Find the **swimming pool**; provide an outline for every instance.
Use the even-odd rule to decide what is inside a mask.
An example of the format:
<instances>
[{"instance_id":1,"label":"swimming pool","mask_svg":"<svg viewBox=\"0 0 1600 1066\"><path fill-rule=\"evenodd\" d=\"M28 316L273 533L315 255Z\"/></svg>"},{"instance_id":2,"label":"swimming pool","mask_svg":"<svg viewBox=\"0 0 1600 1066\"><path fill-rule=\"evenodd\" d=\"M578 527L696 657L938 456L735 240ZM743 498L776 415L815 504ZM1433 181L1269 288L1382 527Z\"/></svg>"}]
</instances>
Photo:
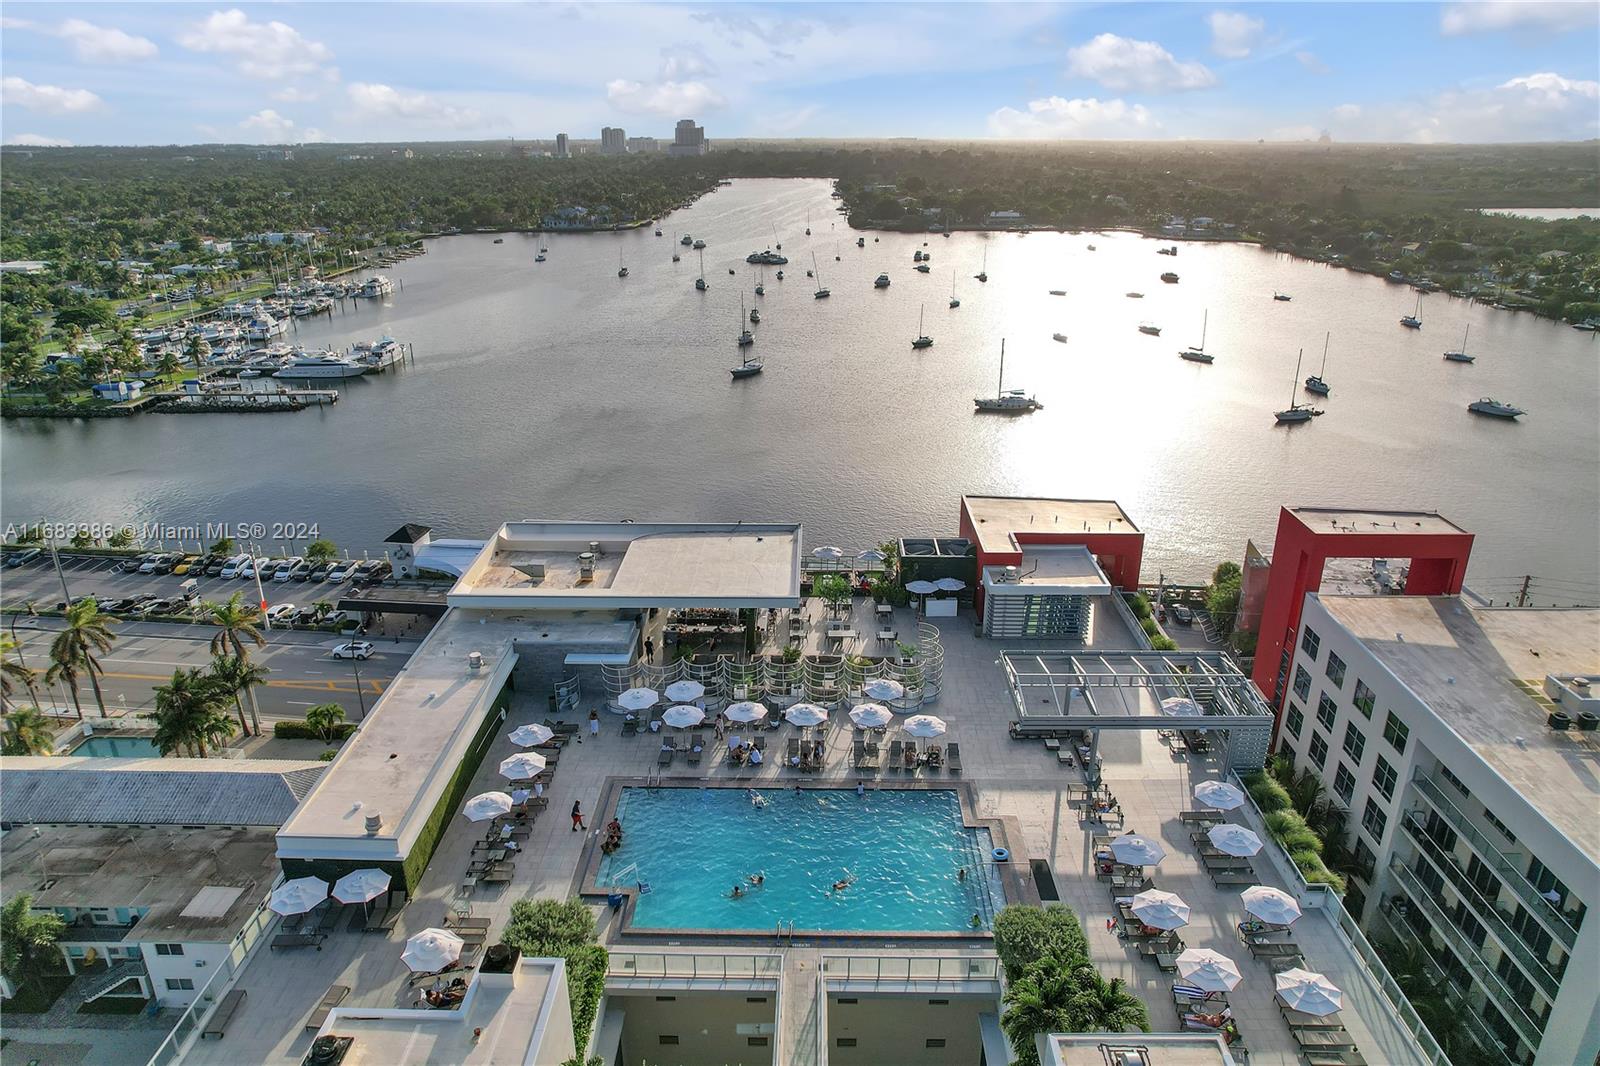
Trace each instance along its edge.
<instances>
[{"instance_id":1,"label":"swimming pool","mask_svg":"<svg viewBox=\"0 0 1600 1066\"><path fill-rule=\"evenodd\" d=\"M84 757L129 758L153 758L161 756L158 748L148 737L96 736L87 738L70 750L69 755Z\"/></svg>"},{"instance_id":2,"label":"swimming pool","mask_svg":"<svg viewBox=\"0 0 1600 1066\"><path fill-rule=\"evenodd\" d=\"M1005 896L990 856L994 843L989 829L964 825L960 796L953 790L875 790L859 795L853 790L625 787L615 810L624 830L623 847L602 859L595 881L599 886L649 887L637 896L630 928L766 932L792 920L797 931L963 933L984 932ZM759 887L748 884L750 874L765 874ZM849 887L835 892L834 882L852 877ZM730 897L735 882L744 886L742 897ZM981 929L970 923L977 913Z\"/></svg>"}]
</instances>

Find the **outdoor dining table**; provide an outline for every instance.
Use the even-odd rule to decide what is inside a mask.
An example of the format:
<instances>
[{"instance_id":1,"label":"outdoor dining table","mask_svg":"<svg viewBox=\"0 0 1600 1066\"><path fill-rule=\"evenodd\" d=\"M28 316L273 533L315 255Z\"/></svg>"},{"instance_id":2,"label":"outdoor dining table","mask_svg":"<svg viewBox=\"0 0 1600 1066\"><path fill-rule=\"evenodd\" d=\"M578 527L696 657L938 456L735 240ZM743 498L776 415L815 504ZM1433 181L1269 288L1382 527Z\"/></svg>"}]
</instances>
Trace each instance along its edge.
<instances>
[{"instance_id":1,"label":"outdoor dining table","mask_svg":"<svg viewBox=\"0 0 1600 1066\"><path fill-rule=\"evenodd\" d=\"M890 642L896 640L897 636L897 631L890 629L880 629L877 634L877 639L882 642Z\"/></svg>"},{"instance_id":2,"label":"outdoor dining table","mask_svg":"<svg viewBox=\"0 0 1600 1066\"><path fill-rule=\"evenodd\" d=\"M856 639L858 635L854 629L847 628L829 629L826 635L830 639L843 641Z\"/></svg>"}]
</instances>

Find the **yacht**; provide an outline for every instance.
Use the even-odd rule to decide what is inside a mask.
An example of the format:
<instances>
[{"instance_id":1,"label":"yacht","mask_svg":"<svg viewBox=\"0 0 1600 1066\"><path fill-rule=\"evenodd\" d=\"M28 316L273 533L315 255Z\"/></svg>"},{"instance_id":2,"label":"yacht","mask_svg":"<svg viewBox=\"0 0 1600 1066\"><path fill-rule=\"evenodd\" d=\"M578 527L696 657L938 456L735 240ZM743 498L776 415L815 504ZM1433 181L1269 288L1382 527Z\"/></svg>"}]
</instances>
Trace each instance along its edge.
<instances>
[{"instance_id":1,"label":"yacht","mask_svg":"<svg viewBox=\"0 0 1600 1066\"><path fill-rule=\"evenodd\" d=\"M752 253L746 257L746 262L750 264L775 265L784 265L789 262L788 258L770 250Z\"/></svg>"},{"instance_id":2,"label":"yacht","mask_svg":"<svg viewBox=\"0 0 1600 1066\"><path fill-rule=\"evenodd\" d=\"M821 280L818 276L818 287L814 293L814 298L819 299L828 298L831 294L830 290L821 284ZM816 266L815 252L813 253L814 269L819 270L820 268ZM782 272L780 271L778 277L782 279Z\"/></svg>"},{"instance_id":3,"label":"yacht","mask_svg":"<svg viewBox=\"0 0 1600 1066\"><path fill-rule=\"evenodd\" d=\"M916 265L914 268L918 273L928 274L931 270L930 264L926 262L923 262Z\"/></svg>"},{"instance_id":4,"label":"yacht","mask_svg":"<svg viewBox=\"0 0 1600 1066\"><path fill-rule=\"evenodd\" d=\"M1191 346L1180 351L1180 358L1189 361L1207 364L1214 363L1214 356L1205 351L1205 345L1208 326L1208 310L1203 314L1202 339L1198 346Z\"/></svg>"},{"instance_id":5,"label":"yacht","mask_svg":"<svg viewBox=\"0 0 1600 1066\"><path fill-rule=\"evenodd\" d=\"M888 288L891 283L888 273L880 273L874 282L874 288Z\"/></svg>"},{"instance_id":6,"label":"yacht","mask_svg":"<svg viewBox=\"0 0 1600 1066\"><path fill-rule=\"evenodd\" d=\"M245 338L254 341L262 341L284 334L287 328L286 323L273 317L270 313L263 312L260 316L250 319L245 328Z\"/></svg>"},{"instance_id":7,"label":"yacht","mask_svg":"<svg viewBox=\"0 0 1600 1066\"><path fill-rule=\"evenodd\" d=\"M925 349L930 347L934 344L932 338L926 335L923 328L923 314L925 311L925 305L919 312L919 333L912 343L912 349Z\"/></svg>"},{"instance_id":8,"label":"yacht","mask_svg":"<svg viewBox=\"0 0 1600 1066\"><path fill-rule=\"evenodd\" d=\"M1515 419L1526 412L1514 406L1486 397L1473 402L1468 405L1468 411L1478 414L1507 419Z\"/></svg>"},{"instance_id":9,"label":"yacht","mask_svg":"<svg viewBox=\"0 0 1600 1066\"><path fill-rule=\"evenodd\" d=\"M1015 413L1026 413L1043 407L1041 403L1021 389L1005 390L1003 377L1005 340L1002 339L999 379L997 386L997 396L974 399L975 409L980 412Z\"/></svg>"},{"instance_id":10,"label":"yacht","mask_svg":"<svg viewBox=\"0 0 1600 1066\"><path fill-rule=\"evenodd\" d=\"M1321 411L1307 405L1301 405L1296 402L1294 394L1292 380L1291 391L1291 404L1289 408L1275 412L1276 422L1280 424L1294 424L1306 422L1321 414ZM1303 355L1303 348L1298 355L1294 379L1298 379L1301 359Z\"/></svg>"},{"instance_id":11,"label":"yacht","mask_svg":"<svg viewBox=\"0 0 1600 1066\"><path fill-rule=\"evenodd\" d=\"M1329 341L1331 337L1331 331L1325 337L1325 348L1321 367L1317 374L1307 377L1304 382L1305 391L1324 396L1329 395L1331 389L1324 377L1327 359Z\"/></svg>"},{"instance_id":12,"label":"yacht","mask_svg":"<svg viewBox=\"0 0 1600 1066\"><path fill-rule=\"evenodd\" d=\"M1472 363L1475 357L1467 353L1466 348L1467 337L1470 332L1470 323L1464 332L1463 343L1459 350L1445 352L1443 358L1448 361L1463 363Z\"/></svg>"},{"instance_id":13,"label":"yacht","mask_svg":"<svg viewBox=\"0 0 1600 1066\"><path fill-rule=\"evenodd\" d=\"M1172 284L1178 283L1180 279L1178 273L1170 272L1165 272L1160 275L1160 280L1165 283Z\"/></svg>"},{"instance_id":14,"label":"yacht","mask_svg":"<svg viewBox=\"0 0 1600 1066\"><path fill-rule=\"evenodd\" d=\"M700 273L695 282L695 290L704 292L708 290L709 286L704 277L703 256L703 250L700 256Z\"/></svg>"},{"instance_id":15,"label":"yacht","mask_svg":"<svg viewBox=\"0 0 1600 1066\"><path fill-rule=\"evenodd\" d=\"M864 248L865 244L865 237L858 237L856 244L857 248Z\"/></svg>"},{"instance_id":16,"label":"yacht","mask_svg":"<svg viewBox=\"0 0 1600 1066\"><path fill-rule=\"evenodd\" d=\"M394 290L394 284L387 276L379 274L369 278L355 295L364 298L378 298L390 295Z\"/></svg>"},{"instance_id":17,"label":"yacht","mask_svg":"<svg viewBox=\"0 0 1600 1066\"><path fill-rule=\"evenodd\" d=\"M702 239L697 239L693 241L692 246L695 250L703 250L706 246L706 242Z\"/></svg>"},{"instance_id":18,"label":"yacht","mask_svg":"<svg viewBox=\"0 0 1600 1066\"><path fill-rule=\"evenodd\" d=\"M399 362L403 355L402 346L391 337L385 335L375 342L357 342L352 346L350 354L351 359L366 366L369 370L380 371Z\"/></svg>"},{"instance_id":19,"label":"yacht","mask_svg":"<svg viewBox=\"0 0 1600 1066\"><path fill-rule=\"evenodd\" d=\"M1053 289L1049 290L1049 294L1053 296L1064 296L1067 294L1065 290Z\"/></svg>"},{"instance_id":20,"label":"yacht","mask_svg":"<svg viewBox=\"0 0 1600 1066\"><path fill-rule=\"evenodd\" d=\"M694 242L692 236L686 233L681 238L679 242L681 246L692 246Z\"/></svg>"},{"instance_id":21,"label":"yacht","mask_svg":"<svg viewBox=\"0 0 1600 1066\"><path fill-rule=\"evenodd\" d=\"M741 308L739 320L741 327L741 331L737 339L737 345L742 348L753 344L754 340L753 334L747 326L743 326L746 316L744 300L741 292Z\"/></svg>"},{"instance_id":22,"label":"yacht","mask_svg":"<svg viewBox=\"0 0 1600 1066\"><path fill-rule=\"evenodd\" d=\"M1275 291L1273 295L1273 300L1280 302L1290 302L1293 297L1289 294Z\"/></svg>"},{"instance_id":23,"label":"yacht","mask_svg":"<svg viewBox=\"0 0 1600 1066\"><path fill-rule=\"evenodd\" d=\"M1413 314L1402 317L1399 321L1402 326L1412 329L1420 329L1422 326L1422 321L1420 317L1420 307L1421 295L1419 292L1415 310Z\"/></svg>"},{"instance_id":24,"label":"yacht","mask_svg":"<svg viewBox=\"0 0 1600 1066\"><path fill-rule=\"evenodd\" d=\"M1161 332L1161 327L1149 322L1141 322L1137 327L1139 332L1146 335L1155 336L1160 336Z\"/></svg>"},{"instance_id":25,"label":"yacht","mask_svg":"<svg viewBox=\"0 0 1600 1066\"><path fill-rule=\"evenodd\" d=\"M1064 334L1057 332L1052 334L1052 340L1062 343L1067 343L1069 338Z\"/></svg>"},{"instance_id":26,"label":"yacht","mask_svg":"<svg viewBox=\"0 0 1600 1066\"><path fill-rule=\"evenodd\" d=\"M301 354L282 369L271 375L276 378L293 379L345 379L359 377L370 368L356 361L328 352Z\"/></svg>"}]
</instances>

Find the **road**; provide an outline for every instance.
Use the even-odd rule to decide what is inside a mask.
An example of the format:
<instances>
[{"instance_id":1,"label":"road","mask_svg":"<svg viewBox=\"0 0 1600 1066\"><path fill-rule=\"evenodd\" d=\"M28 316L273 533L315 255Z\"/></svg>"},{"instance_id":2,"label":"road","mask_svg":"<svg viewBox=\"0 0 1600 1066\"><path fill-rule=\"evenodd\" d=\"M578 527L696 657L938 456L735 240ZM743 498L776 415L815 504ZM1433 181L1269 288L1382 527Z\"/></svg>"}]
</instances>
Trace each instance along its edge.
<instances>
[{"instance_id":1,"label":"road","mask_svg":"<svg viewBox=\"0 0 1600 1066\"><path fill-rule=\"evenodd\" d=\"M120 559L91 556L75 556L61 552L62 574L74 599L90 594L102 599L150 594L166 597L177 596L189 575L149 575L119 572ZM50 609L63 600L62 586L46 552L25 566L0 570L0 600L8 610L31 601ZM287 601L304 607L319 600L335 601L348 586L343 584L266 581L262 586L270 605ZM248 604L257 602L256 581L200 576L196 578L200 597L208 601L224 601L237 591Z\"/></svg>"}]
</instances>

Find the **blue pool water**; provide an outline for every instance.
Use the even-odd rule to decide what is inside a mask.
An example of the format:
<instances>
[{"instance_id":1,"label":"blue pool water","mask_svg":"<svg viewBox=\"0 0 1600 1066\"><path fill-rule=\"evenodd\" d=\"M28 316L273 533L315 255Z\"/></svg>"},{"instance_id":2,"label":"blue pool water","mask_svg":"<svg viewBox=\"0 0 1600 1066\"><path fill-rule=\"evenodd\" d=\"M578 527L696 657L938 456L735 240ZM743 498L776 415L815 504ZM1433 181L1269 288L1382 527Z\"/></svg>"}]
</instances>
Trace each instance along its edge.
<instances>
[{"instance_id":1,"label":"blue pool water","mask_svg":"<svg viewBox=\"0 0 1600 1066\"><path fill-rule=\"evenodd\" d=\"M71 750L69 755L85 757L130 758L154 758L160 756L160 752L151 740L141 737L108 737L98 736L85 739Z\"/></svg>"},{"instance_id":2,"label":"blue pool water","mask_svg":"<svg viewBox=\"0 0 1600 1066\"><path fill-rule=\"evenodd\" d=\"M737 788L629 788L624 789L616 813L624 828L624 846L602 860L598 884L630 887L642 881L651 887L638 897L632 927L764 932L793 919L796 930L970 932L972 914L978 913L986 930L1004 895L989 857L993 846L989 830L964 826L958 794L951 790L885 790L881 791L761 789L765 807L756 807L750 791ZM850 873L856 880L837 893L830 886ZM765 874L764 884L751 888L745 878L758 871ZM729 897L735 881L745 885L744 897Z\"/></svg>"}]
</instances>

